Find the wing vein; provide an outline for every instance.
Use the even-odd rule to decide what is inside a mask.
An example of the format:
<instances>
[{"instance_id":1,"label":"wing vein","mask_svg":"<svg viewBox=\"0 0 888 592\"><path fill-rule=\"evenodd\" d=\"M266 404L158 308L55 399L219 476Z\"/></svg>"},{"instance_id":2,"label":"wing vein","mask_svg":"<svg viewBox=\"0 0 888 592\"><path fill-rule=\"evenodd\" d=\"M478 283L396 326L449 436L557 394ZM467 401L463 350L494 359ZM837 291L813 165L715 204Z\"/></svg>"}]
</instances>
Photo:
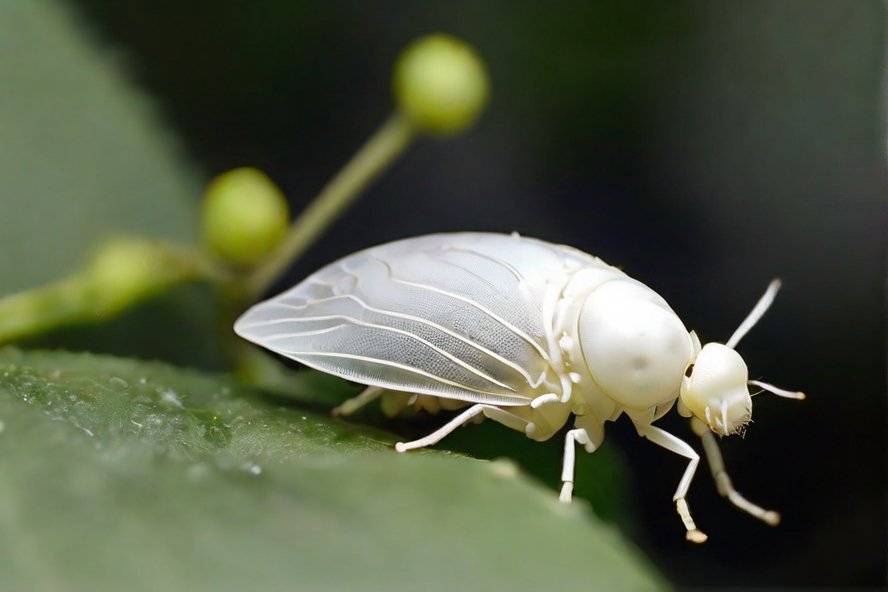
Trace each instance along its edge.
<instances>
[{"instance_id":1,"label":"wing vein","mask_svg":"<svg viewBox=\"0 0 888 592\"><path fill-rule=\"evenodd\" d=\"M390 279L394 282L426 290L450 297L463 302L477 309L507 328L523 339L530 345L539 352L543 359L549 362L550 358L547 352L531 337L523 331L492 311L486 307L464 296L426 284L401 279L394 277L393 271L387 262L378 258L374 258L387 268Z\"/></svg>"},{"instance_id":2,"label":"wing vein","mask_svg":"<svg viewBox=\"0 0 888 592\"><path fill-rule=\"evenodd\" d=\"M461 390L474 392L478 394L496 397L504 397L503 393L494 393L471 387L452 381L417 368L396 362L367 356L362 356L354 354L348 354L333 352L288 351L286 355L296 357L301 356L312 357L310 356L342 358L378 364L388 366L419 375L444 385L454 387Z\"/></svg>"},{"instance_id":3,"label":"wing vein","mask_svg":"<svg viewBox=\"0 0 888 592\"><path fill-rule=\"evenodd\" d=\"M358 297L351 294L342 294L316 300L309 304L297 305L284 302L271 302L273 304L296 310L304 310L311 306L340 299L350 299L369 311L380 314L412 321L436 329L449 336L498 361L514 370L527 380L528 384L535 388L539 385L524 368L491 350L433 321L405 313L401 313L371 306ZM245 329L294 321L289 317L282 319L273 319L259 322L244 326Z\"/></svg>"},{"instance_id":4,"label":"wing vein","mask_svg":"<svg viewBox=\"0 0 888 592\"><path fill-rule=\"evenodd\" d=\"M505 261L496 257L470 249L456 247L452 247L451 250L461 252L469 253L490 261L501 266L511 273L519 283L526 280L517 268Z\"/></svg>"},{"instance_id":5,"label":"wing vein","mask_svg":"<svg viewBox=\"0 0 888 592\"><path fill-rule=\"evenodd\" d=\"M347 315L321 315L323 316L303 317L288 320L294 322L304 322L334 320L342 320L356 326L361 326L377 330L390 332L405 336L424 345L475 375L495 385L515 393L515 389L477 369L450 353L424 339L405 330L360 320ZM318 334L317 330L306 332L280 333L265 338L269 340L276 340ZM319 332L325 332L335 330L346 326L342 324Z\"/></svg>"}]
</instances>

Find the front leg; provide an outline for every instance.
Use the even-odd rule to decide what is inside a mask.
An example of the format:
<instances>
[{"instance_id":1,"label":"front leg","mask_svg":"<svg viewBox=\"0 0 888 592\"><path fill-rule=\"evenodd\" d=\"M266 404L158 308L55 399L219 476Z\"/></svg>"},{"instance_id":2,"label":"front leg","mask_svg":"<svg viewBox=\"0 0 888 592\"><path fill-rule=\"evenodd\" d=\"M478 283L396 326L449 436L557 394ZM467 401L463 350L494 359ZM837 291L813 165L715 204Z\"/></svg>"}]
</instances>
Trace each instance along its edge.
<instances>
[{"instance_id":1,"label":"front leg","mask_svg":"<svg viewBox=\"0 0 888 592\"><path fill-rule=\"evenodd\" d=\"M673 499L678 513L687 530L686 539L696 543L701 543L707 540L708 536L697 528L689 510L686 500L687 493L699 462L699 456L690 445L662 429L649 424L641 424L636 423L635 427L639 435L664 448L689 459L687 468L679 483Z\"/></svg>"},{"instance_id":2,"label":"front leg","mask_svg":"<svg viewBox=\"0 0 888 592\"><path fill-rule=\"evenodd\" d=\"M691 422L692 429L701 439L708 462L719 493L740 509L765 522L770 525L775 526L780 522L780 516L778 512L766 510L744 498L741 494L734 489L732 482L725 469L723 459L713 432L700 420L693 418Z\"/></svg>"}]
</instances>

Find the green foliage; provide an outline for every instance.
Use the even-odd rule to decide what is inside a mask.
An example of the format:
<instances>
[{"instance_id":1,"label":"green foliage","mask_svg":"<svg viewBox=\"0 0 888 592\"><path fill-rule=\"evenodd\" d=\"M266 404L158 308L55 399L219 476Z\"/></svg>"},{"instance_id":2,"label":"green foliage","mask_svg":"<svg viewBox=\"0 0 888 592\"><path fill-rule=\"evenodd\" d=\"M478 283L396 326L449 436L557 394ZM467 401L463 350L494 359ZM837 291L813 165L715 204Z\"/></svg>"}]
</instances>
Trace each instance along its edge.
<instances>
[{"instance_id":1,"label":"green foliage","mask_svg":"<svg viewBox=\"0 0 888 592\"><path fill-rule=\"evenodd\" d=\"M134 233L175 240L190 240L195 236L196 222L195 198L201 191L197 176L142 96L128 85L109 55L101 53L74 26L71 18L59 3L46 0L0 2L0 54L9 57L0 61L0 131L0 203L3 207L0 217L0 296L60 278L85 259L99 241L107 236Z\"/></svg>"},{"instance_id":2,"label":"green foliage","mask_svg":"<svg viewBox=\"0 0 888 592\"><path fill-rule=\"evenodd\" d=\"M510 461L485 462L433 452L399 455L391 451L392 436L363 429L279 403L228 378L178 370L168 366L84 354L26 353L9 348L0 351L0 471L4 475L0 495L0 535L5 552L0 559L0 587L7 589L80 589L103 590L214 589L399 590L472 589L499 590L563 588L642 591L662 588L662 583L636 550L580 506L560 506L552 492L525 480Z\"/></svg>"},{"instance_id":3,"label":"green foliage","mask_svg":"<svg viewBox=\"0 0 888 592\"><path fill-rule=\"evenodd\" d=\"M37 337L41 346L86 349L158 358L213 368L224 366L211 291L191 287L157 295L110 326L87 325L78 329L62 327L71 322L107 320L108 315L96 316L90 292L96 288L94 281L64 277L84 265L106 237L140 234L163 239L189 241L196 237L198 178L143 96L128 85L117 64L80 30L63 5L49 0L0 3L0 53L17 57L0 61L0 77L3 98L0 102L0 186L2 210L0 217L0 297L47 282L57 282L38 291L38 298L11 296L0 308L8 310L0 324L0 343L12 336L37 334L52 329L51 333ZM101 290L113 306L133 305L133 301L121 302L119 290ZM113 280L118 287L146 286L145 278L128 281ZM155 291L136 289L135 294L148 296Z\"/></svg>"},{"instance_id":4,"label":"green foliage","mask_svg":"<svg viewBox=\"0 0 888 592\"><path fill-rule=\"evenodd\" d=\"M83 269L62 280L28 291L0 299L0 343L6 342L72 324L101 321L115 316L133 304L165 292L177 283L201 275L201 261L186 250L178 250L158 241L119 237L104 242Z\"/></svg>"}]
</instances>

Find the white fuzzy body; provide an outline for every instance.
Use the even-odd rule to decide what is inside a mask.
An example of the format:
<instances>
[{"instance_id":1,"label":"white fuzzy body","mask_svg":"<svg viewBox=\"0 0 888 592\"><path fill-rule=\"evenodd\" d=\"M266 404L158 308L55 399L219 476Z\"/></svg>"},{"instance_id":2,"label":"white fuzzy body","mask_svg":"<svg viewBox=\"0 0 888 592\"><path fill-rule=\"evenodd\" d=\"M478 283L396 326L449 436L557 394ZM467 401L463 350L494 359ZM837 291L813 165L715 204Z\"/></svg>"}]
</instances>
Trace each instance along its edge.
<instances>
[{"instance_id":1,"label":"white fuzzy body","mask_svg":"<svg viewBox=\"0 0 888 592\"><path fill-rule=\"evenodd\" d=\"M362 384L462 402L497 406L529 421L524 429L529 437L545 441L562 427L572 412L587 432L603 435L603 423L625 412L637 423L650 423L667 411L678 397L684 371L695 355L692 337L665 301L654 291L597 258L572 248L514 235L479 233L425 235L360 251L327 266L289 290L248 310L234 326L240 336L306 365Z\"/></svg>"}]
</instances>

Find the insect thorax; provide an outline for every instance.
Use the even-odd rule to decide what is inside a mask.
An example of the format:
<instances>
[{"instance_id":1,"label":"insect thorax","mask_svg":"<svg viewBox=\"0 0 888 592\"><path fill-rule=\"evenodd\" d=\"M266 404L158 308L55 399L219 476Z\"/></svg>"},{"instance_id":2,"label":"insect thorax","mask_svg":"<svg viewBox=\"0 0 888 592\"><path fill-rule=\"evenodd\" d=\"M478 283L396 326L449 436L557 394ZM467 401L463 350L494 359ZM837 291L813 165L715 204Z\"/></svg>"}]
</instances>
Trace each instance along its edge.
<instances>
[{"instance_id":1,"label":"insect thorax","mask_svg":"<svg viewBox=\"0 0 888 592\"><path fill-rule=\"evenodd\" d=\"M563 291L553 321L553 332L557 335L563 370L572 382L571 408L578 416L593 415L601 421L614 419L625 411L635 415L654 417L655 411L671 406L677 395L684 369L691 356L691 342L687 330L665 301L652 290L604 263L586 266L572 274Z\"/></svg>"},{"instance_id":2,"label":"insect thorax","mask_svg":"<svg viewBox=\"0 0 888 592\"><path fill-rule=\"evenodd\" d=\"M589 264L573 270L566 279L551 321L552 332L556 339L561 368L557 370L571 384L571 392L569 404L571 412L578 416L594 416L603 422L619 414L616 403L595 383L584 360L578 337L578 324L583 305L588 295L604 283L626 276L619 270L597 259Z\"/></svg>"}]
</instances>

